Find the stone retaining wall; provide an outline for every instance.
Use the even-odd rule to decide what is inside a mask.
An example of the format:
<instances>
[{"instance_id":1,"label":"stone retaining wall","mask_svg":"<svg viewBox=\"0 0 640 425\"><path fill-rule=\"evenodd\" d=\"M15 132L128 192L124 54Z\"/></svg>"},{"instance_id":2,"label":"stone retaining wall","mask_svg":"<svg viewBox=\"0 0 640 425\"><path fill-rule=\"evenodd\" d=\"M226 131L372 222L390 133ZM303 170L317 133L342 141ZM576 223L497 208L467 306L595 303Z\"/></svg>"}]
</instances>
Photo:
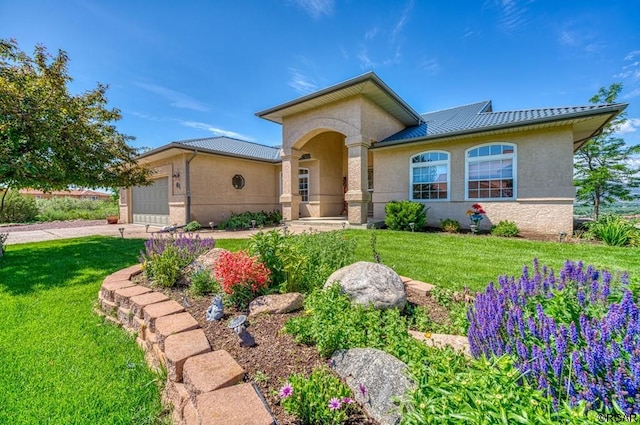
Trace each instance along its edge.
<instances>
[{"instance_id":1,"label":"stone retaining wall","mask_svg":"<svg viewBox=\"0 0 640 425\"><path fill-rule=\"evenodd\" d=\"M132 278L141 272L140 264L116 272L105 278L99 293L99 308L97 312L132 333L137 334L137 342L144 351L147 363L156 370L167 369L167 381L162 396L164 403L172 406L172 422L177 425L273 425L275 421L258 388L251 383L243 382L245 372L226 350L213 351L204 332L193 317L184 310L183 306L161 293L132 282Z\"/></svg>"}]
</instances>

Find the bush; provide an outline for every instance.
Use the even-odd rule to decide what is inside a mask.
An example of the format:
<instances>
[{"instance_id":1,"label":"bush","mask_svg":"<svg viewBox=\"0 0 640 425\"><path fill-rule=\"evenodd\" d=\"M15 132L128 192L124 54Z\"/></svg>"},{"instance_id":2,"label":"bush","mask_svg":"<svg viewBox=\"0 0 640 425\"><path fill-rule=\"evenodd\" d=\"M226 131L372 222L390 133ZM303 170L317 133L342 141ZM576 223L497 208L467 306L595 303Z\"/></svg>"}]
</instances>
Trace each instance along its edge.
<instances>
[{"instance_id":1,"label":"bush","mask_svg":"<svg viewBox=\"0 0 640 425\"><path fill-rule=\"evenodd\" d=\"M197 235L194 237L190 237L184 234L180 234L176 236L171 235L165 238L161 237L152 237L145 242L145 251L141 253L140 260L144 274L148 278L152 280L158 285L162 287L170 287L174 285L182 275L184 268L195 260L197 256L215 246L215 241L210 238L200 239Z\"/></svg>"},{"instance_id":2,"label":"bush","mask_svg":"<svg viewBox=\"0 0 640 425\"><path fill-rule=\"evenodd\" d=\"M491 227L491 235L495 236L504 237L517 237L519 234L519 230L515 222L505 220L501 220L498 224Z\"/></svg>"},{"instance_id":3,"label":"bush","mask_svg":"<svg viewBox=\"0 0 640 425\"><path fill-rule=\"evenodd\" d=\"M356 242L352 239L346 239L341 232L318 232L295 235L288 233L283 234L275 229L268 232L260 232L253 236L249 243L249 249L252 255L257 255L262 262L271 270L272 285L277 287L281 293L300 291L306 293L323 286L329 275L338 269L352 263L354 259Z\"/></svg>"},{"instance_id":4,"label":"bush","mask_svg":"<svg viewBox=\"0 0 640 425\"><path fill-rule=\"evenodd\" d=\"M187 232L193 232L201 229L201 224L197 221L191 221L184 227L184 231Z\"/></svg>"},{"instance_id":5,"label":"bush","mask_svg":"<svg viewBox=\"0 0 640 425\"><path fill-rule=\"evenodd\" d=\"M281 404L286 412L296 416L304 424L343 424L348 418L349 412L355 408L355 402L351 397L351 392L342 382L325 367L314 369L309 378L296 374L292 375L289 380L281 389L279 393Z\"/></svg>"},{"instance_id":6,"label":"bush","mask_svg":"<svg viewBox=\"0 0 640 425\"><path fill-rule=\"evenodd\" d=\"M637 237L639 231L632 222L617 215L610 214L602 216L596 221L587 224L589 235L601 241L610 246L626 246L632 244Z\"/></svg>"},{"instance_id":7,"label":"bush","mask_svg":"<svg viewBox=\"0 0 640 425\"><path fill-rule=\"evenodd\" d=\"M273 226L278 224L282 221L282 216L281 212L276 210L272 212L267 212L263 211L259 212L247 212L239 214L235 213L231 213L230 217L226 220L220 223L217 227L221 230L225 229L230 230L247 229L252 227L252 221L255 221L255 227Z\"/></svg>"},{"instance_id":8,"label":"bush","mask_svg":"<svg viewBox=\"0 0 640 425\"><path fill-rule=\"evenodd\" d=\"M4 207L0 212L0 223L26 223L35 221L38 214L38 210L35 199L23 196L16 190L10 190L6 195L4 201Z\"/></svg>"},{"instance_id":9,"label":"bush","mask_svg":"<svg viewBox=\"0 0 640 425\"><path fill-rule=\"evenodd\" d=\"M413 223L415 230L420 230L424 228L426 224L426 210L424 204L406 200L401 201L394 201L388 202L385 206L385 215L386 213L385 223L388 228L392 230L412 230L410 224Z\"/></svg>"},{"instance_id":10,"label":"bush","mask_svg":"<svg viewBox=\"0 0 640 425\"><path fill-rule=\"evenodd\" d=\"M491 283L482 294L478 295L468 314L470 325L468 335L473 357L512 355L515 359L514 365L520 370L523 380L536 387L553 400L555 406L566 399L572 407L584 401L588 409L603 412L617 411L618 407L626 414L640 414L640 359L636 347L640 339L640 312L628 283L628 277L624 274L615 279L610 272L567 261L557 277L552 270L542 267L534 260L533 274L525 267L520 278L501 276L498 289Z\"/></svg>"},{"instance_id":11,"label":"bush","mask_svg":"<svg viewBox=\"0 0 640 425\"><path fill-rule=\"evenodd\" d=\"M270 280L270 270L255 257L250 256L247 252L242 251L236 252L225 251L220 254L219 258L214 267L214 276L219 283L222 289L228 296L229 301L236 307L240 309L245 309L259 291L267 287Z\"/></svg>"},{"instance_id":12,"label":"bush","mask_svg":"<svg viewBox=\"0 0 640 425\"><path fill-rule=\"evenodd\" d=\"M220 286L212 276L212 271L205 269L201 267L197 267L191 274L190 279L191 283L189 289L192 294L196 296L200 296L219 292Z\"/></svg>"},{"instance_id":13,"label":"bush","mask_svg":"<svg viewBox=\"0 0 640 425\"><path fill-rule=\"evenodd\" d=\"M460 229L460 224L457 220L451 219L443 219L440 223L442 230L448 233L458 233Z\"/></svg>"},{"instance_id":14,"label":"bush","mask_svg":"<svg viewBox=\"0 0 640 425\"><path fill-rule=\"evenodd\" d=\"M98 200L80 199L68 197L57 197L48 199L38 199L36 202L39 210L38 219L40 221L72 220L76 219L91 220L96 220L103 219L108 216L118 216L118 206L116 200Z\"/></svg>"}]
</instances>

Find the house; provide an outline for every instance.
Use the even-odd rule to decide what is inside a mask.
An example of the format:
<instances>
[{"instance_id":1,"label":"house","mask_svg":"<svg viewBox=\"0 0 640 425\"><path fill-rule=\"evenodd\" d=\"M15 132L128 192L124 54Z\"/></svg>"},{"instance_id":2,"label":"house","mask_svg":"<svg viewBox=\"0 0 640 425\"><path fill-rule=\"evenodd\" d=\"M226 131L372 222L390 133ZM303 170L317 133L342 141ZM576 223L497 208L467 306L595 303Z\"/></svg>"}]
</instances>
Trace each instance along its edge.
<instances>
[{"instance_id":1,"label":"house","mask_svg":"<svg viewBox=\"0 0 640 425\"><path fill-rule=\"evenodd\" d=\"M469 222L466 213L472 203L481 202L488 217L480 223L484 229L502 220L514 221L522 231L550 234L572 231L575 190L573 183L573 153L627 107L626 103L494 112L490 100L423 114L418 113L381 80L375 73L370 72L327 88L259 112L256 116L282 125L282 146L278 148L222 137L174 142L140 155L139 161L155 170L153 185L121 190L120 205L121 219L132 223L162 225L197 220L203 223L218 222L234 212L280 209L288 222L303 217L328 217L345 216L352 225L384 220L386 202L407 199L424 203L428 208L428 224L436 226L445 218L458 220L464 226Z\"/></svg>"},{"instance_id":2,"label":"house","mask_svg":"<svg viewBox=\"0 0 640 425\"><path fill-rule=\"evenodd\" d=\"M112 195L108 193L94 191L86 189L78 190L53 191L47 192L31 189L22 189L18 192L23 196L38 199L63 198L85 199L94 201L97 200L109 200Z\"/></svg>"}]
</instances>

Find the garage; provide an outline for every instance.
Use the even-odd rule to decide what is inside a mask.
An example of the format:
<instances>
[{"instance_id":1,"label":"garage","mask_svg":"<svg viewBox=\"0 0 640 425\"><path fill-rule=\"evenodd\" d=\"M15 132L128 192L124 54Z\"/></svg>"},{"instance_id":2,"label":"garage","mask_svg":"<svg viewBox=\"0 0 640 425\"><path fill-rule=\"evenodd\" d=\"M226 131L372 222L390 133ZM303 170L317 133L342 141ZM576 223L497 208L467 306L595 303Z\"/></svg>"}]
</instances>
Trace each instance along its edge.
<instances>
[{"instance_id":1,"label":"garage","mask_svg":"<svg viewBox=\"0 0 640 425\"><path fill-rule=\"evenodd\" d=\"M163 226L168 225L169 221L168 188L168 177L155 179L151 185L147 186L132 187L132 216L134 224L146 224L154 226Z\"/></svg>"}]
</instances>

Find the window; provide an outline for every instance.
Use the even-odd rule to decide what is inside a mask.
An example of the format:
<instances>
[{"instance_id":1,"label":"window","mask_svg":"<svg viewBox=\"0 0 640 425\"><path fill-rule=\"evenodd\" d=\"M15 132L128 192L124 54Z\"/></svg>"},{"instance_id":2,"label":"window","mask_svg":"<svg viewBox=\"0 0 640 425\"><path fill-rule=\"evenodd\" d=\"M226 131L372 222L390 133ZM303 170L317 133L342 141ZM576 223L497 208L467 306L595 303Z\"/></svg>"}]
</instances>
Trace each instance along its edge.
<instances>
[{"instance_id":1,"label":"window","mask_svg":"<svg viewBox=\"0 0 640 425\"><path fill-rule=\"evenodd\" d=\"M411 191L410 196L412 200L445 200L449 198L449 154L445 152L433 151L421 153L411 157Z\"/></svg>"},{"instance_id":2,"label":"window","mask_svg":"<svg viewBox=\"0 0 640 425\"><path fill-rule=\"evenodd\" d=\"M493 144L481 146L467 150L466 155L467 183L467 199L511 199L515 198L515 162L516 156L515 145L507 144Z\"/></svg>"},{"instance_id":3,"label":"window","mask_svg":"<svg viewBox=\"0 0 640 425\"><path fill-rule=\"evenodd\" d=\"M301 197L302 202L309 202L309 169L305 168L299 168L299 193Z\"/></svg>"}]
</instances>

